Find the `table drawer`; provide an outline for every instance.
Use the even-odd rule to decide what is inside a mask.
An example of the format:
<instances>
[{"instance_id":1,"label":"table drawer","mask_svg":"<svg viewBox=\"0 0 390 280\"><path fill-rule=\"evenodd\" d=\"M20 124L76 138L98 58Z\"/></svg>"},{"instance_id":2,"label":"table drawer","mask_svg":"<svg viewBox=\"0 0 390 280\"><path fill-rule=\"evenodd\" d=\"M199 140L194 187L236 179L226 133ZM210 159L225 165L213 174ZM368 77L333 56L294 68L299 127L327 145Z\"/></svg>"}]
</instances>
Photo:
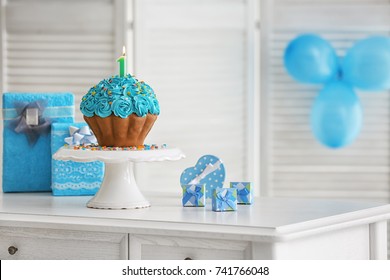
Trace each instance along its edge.
<instances>
[{"instance_id":1,"label":"table drawer","mask_svg":"<svg viewBox=\"0 0 390 280\"><path fill-rule=\"evenodd\" d=\"M161 236L151 235L130 235L129 250L130 259L166 259L170 260L191 259L197 260L204 259L221 259L246 259L251 258L251 243L244 241L236 241L215 239Z\"/></svg>"},{"instance_id":2,"label":"table drawer","mask_svg":"<svg viewBox=\"0 0 390 280\"><path fill-rule=\"evenodd\" d=\"M0 259L41 259L45 260L52 259L72 259L76 260L83 259L127 259L128 235L119 233L107 233L67 230L42 229L10 227L0 227Z\"/></svg>"}]
</instances>

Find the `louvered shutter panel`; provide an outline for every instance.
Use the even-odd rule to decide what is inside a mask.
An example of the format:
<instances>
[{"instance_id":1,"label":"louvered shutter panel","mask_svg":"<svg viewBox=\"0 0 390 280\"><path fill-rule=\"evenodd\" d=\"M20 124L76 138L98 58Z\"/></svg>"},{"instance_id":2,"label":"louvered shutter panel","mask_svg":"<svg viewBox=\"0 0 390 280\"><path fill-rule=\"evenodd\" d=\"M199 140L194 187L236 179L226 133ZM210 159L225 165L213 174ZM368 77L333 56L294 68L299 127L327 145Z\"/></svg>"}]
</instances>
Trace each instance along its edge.
<instances>
[{"instance_id":1,"label":"louvered shutter panel","mask_svg":"<svg viewBox=\"0 0 390 280\"><path fill-rule=\"evenodd\" d=\"M5 78L3 91L73 91L76 95L77 109L82 95L94 84L104 78L117 72L115 60L117 56L118 41L122 39L128 44L128 70L151 85L155 89L161 104L162 112L147 142L179 147L187 154L187 159L176 163L150 163L137 165L137 179L142 189L153 191L180 192L179 176L184 168L194 164L202 154L215 154L224 161L229 177L225 180L252 180L254 169L250 163L254 160L252 139L253 133L253 109L251 101L253 74L250 70L255 63L248 51L253 51L253 8L253 1L228 0L198 1L193 0L183 1L172 0L156 1L87 0L83 1L9 0L6 4L4 67ZM78 120L82 120L80 112L76 110Z\"/></svg>"},{"instance_id":2,"label":"louvered shutter panel","mask_svg":"<svg viewBox=\"0 0 390 280\"><path fill-rule=\"evenodd\" d=\"M181 148L186 155L186 159L176 162L146 163L137 165L137 178L142 189L151 191L180 193L181 189L179 180L181 172L187 167L194 166L199 157L205 154L212 154L221 158L225 165L228 177L225 184L227 186L229 180L250 180L247 161L249 150L246 141L249 129L247 120L251 117L248 103L248 75L249 64L248 49L249 39L248 22L250 18L249 1L231 0L227 1L215 0L210 1L188 0L144 0L135 2L135 73L138 78L144 80L151 85L156 93L161 106L161 113L147 139L149 143L162 143Z\"/></svg>"},{"instance_id":3,"label":"louvered shutter panel","mask_svg":"<svg viewBox=\"0 0 390 280\"><path fill-rule=\"evenodd\" d=\"M36 0L7 0L5 7L5 57L4 64L5 78L3 90L18 92L48 92L69 91L75 93L76 108L78 108L82 95L86 93L90 87L116 71L115 55L119 55L121 50L116 50L115 45L117 38L115 24L115 4L120 1L101 0L95 1L62 1L56 0L52 1ZM77 119L82 121L80 111L76 110Z\"/></svg>"},{"instance_id":4,"label":"louvered shutter panel","mask_svg":"<svg viewBox=\"0 0 390 280\"><path fill-rule=\"evenodd\" d=\"M63 91L75 93L75 111L76 121L83 121L81 112L78 108L82 97L91 87L102 79L117 73L117 64L115 60L119 56L124 43L133 41L126 39L127 34L131 35L131 29L126 34L125 21L132 6L127 6L125 0L88 0L80 1L72 0L68 1L52 0L2 0L0 25L2 32L0 53L3 59L0 61L1 87L2 92L57 92ZM130 60L132 52L128 53ZM0 146L0 156L3 150ZM2 122L0 122L0 129L2 129Z\"/></svg>"},{"instance_id":5,"label":"louvered shutter panel","mask_svg":"<svg viewBox=\"0 0 390 280\"><path fill-rule=\"evenodd\" d=\"M350 0L334 1L325 0L311 1L297 1L277 0L267 2L264 7L273 14L265 24L266 39L269 40L264 61L268 68L264 81L267 85L263 97L268 105L266 130L268 151L266 176L269 195L280 196L313 197L370 200L388 202L390 197L389 177L390 141L389 127L390 115L390 92L375 93L367 92L358 92L363 108L363 129L354 143L347 147L335 150L326 148L317 142L311 133L309 120L311 107L314 99L322 87L299 84L286 74L283 64L283 52L288 42L300 33L316 33L330 41L337 51L338 55L343 56L356 40L365 38L372 35L390 35L390 5L388 1L373 0L357 1Z\"/></svg>"}]
</instances>

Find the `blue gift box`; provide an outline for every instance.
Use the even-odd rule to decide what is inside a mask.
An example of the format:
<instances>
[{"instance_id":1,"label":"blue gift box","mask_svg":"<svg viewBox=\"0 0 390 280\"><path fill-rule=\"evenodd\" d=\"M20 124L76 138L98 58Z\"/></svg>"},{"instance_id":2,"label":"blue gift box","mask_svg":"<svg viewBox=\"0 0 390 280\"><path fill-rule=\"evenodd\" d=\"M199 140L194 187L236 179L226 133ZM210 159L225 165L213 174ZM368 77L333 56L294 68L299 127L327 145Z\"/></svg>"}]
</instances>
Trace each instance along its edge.
<instances>
[{"instance_id":1,"label":"blue gift box","mask_svg":"<svg viewBox=\"0 0 390 280\"><path fill-rule=\"evenodd\" d=\"M205 184L193 184L195 185L189 184L183 184L182 187L183 196L182 201L182 205L185 207L204 207L205 205Z\"/></svg>"},{"instance_id":2,"label":"blue gift box","mask_svg":"<svg viewBox=\"0 0 390 280\"><path fill-rule=\"evenodd\" d=\"M74 96L70 93L3 93L3 155L3 192L20 192L43 191L51 191L51 149L50 124L57 122L74 122Z\"/></svg>"},{"instance_id":3,"label":"blue gift box","mask_svg":"<svg viewBox=\"0 0 390 280\"><path fill-rule=\"evenodd\" d=\"M104 163L99 161L89 162L82 163L84 162L61 161L52 159L52 191L53 195L63 196L82 195L94 195L98 190L102 182L104 175ZM65 138L70 137L70 127L80 128L88 126L86 123L55 123L52 125L51 140L52 155L65 144Z\"/></svg>"},{"instance_id":4,"label":"blue gift box","mask_svg":"<svg viewBox=\"0 0 390 280\"><path fill-rule=\"evenodd\" d=\"M214 190L212 198L212 210L215 211L219 212L224 211L236 211L237 209L237 189L235 188L222 188L218 187L214 189Z\"/></svg>"},{"instance_id":5,"label":"blue gift box","mask_svg":"<svg viewBox=\"0 0 390 280\"><path fill-rule=\"evenodd\" d=\"M195 165L184 170L181 175L180 180L180 184L205 184L205 191L206 199L211 199L212 197L214 188L218 187L222 187L224 183L226 174L224 165L221 159L213 155L202 155L199 159Z\"/></svg>"},{"instance_id":6,"label":"blue gift box","mask_svg":"<svg viewBox=\"0 0 390 280\"><path fill-rule=\"evenodd\" d=\"M239 204L243 204L248 205L253 203L253 189L251 183L252 182L231 182L230 185L231 188L236 188L237 190L237 203Z\"/></svg>"}]
</instances>

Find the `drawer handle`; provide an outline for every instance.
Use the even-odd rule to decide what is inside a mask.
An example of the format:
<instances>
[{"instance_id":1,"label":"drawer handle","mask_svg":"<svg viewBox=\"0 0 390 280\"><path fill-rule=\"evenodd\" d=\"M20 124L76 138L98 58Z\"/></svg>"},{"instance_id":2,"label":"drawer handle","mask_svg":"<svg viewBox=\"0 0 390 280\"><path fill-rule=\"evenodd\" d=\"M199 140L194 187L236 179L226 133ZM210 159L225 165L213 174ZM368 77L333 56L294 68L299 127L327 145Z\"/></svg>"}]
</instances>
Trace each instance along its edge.
<instances>
[{"instance_id":1,"label":"drawer handle","mask_svg":"<svg viewBox=\"0 0 390 280\"><path fill-rule=\"evenodd\" d=\"M188 257L187 257L183 260L194 260L192 258Z\"/></svg>"},{"instance_id":2,"label":"drawer handle","mask_svg":"<svg viewBox=\"0 0 390 280\"><path fill-rule=\"evenodd\" d=\"M14 246L10 246L8 249L8 253L11 255L14 255L18 250L18 248Z\"/></svg>"}]
</instances>

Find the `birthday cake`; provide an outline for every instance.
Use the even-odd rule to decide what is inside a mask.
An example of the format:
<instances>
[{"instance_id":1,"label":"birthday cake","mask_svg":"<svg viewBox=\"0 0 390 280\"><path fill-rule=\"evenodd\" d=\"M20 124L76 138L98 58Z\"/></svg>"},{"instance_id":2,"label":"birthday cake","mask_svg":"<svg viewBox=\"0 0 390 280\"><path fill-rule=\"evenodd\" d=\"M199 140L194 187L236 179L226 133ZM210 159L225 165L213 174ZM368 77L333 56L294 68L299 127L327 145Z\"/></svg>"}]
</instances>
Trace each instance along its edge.
<instances>
[{"instance_id":1,"label":"birthday cake","mask_svg":"<svg viewBox=\"0 0 390 280\"><path fill-rule=\"evenodd\" d=\"M87 94L83 96L80 106L80 109L84 116L84 118L95 135L100 146L121 147L138 146L144 144L144 141L154 124L160 112L159 103L153 90L149 85L142 81L138 81L136 78L129 74L124 74L121 70L121 75L113 76L103 80L89 90Z\"/></svg>"}]
</instances>

